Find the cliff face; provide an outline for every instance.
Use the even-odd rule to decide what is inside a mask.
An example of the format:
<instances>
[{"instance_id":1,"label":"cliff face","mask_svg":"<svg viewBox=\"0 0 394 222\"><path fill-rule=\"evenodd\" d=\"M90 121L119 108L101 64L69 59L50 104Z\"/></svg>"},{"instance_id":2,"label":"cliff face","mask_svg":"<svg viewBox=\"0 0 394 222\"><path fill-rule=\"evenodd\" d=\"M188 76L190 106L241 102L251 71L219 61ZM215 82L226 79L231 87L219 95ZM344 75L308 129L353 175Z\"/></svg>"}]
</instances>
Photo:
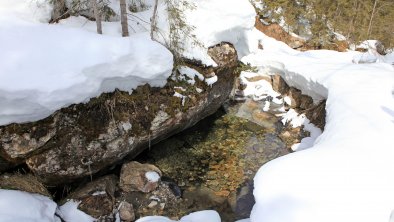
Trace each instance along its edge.
<instances>
[{"instance_id":1,"label":"cliff face","mask_svg":"<svg viewBox=\"0 0 394 222\"><path fill-rule=\"evenodd\" d=\"M148 85L140 86L130 94L126 92L119 91L103 94L85 104L76 104L60 110L40 121L22 124L12 124L0 127L0 172L8 168L25 162L31 170L47 184L55 185L95 173L121 161L126 156L131 157L136 156L150 145L158 142L193 125L203 118L215 112L228 97L233 87L237 62L237 52L230 44L221 44L209 49L209 54L218 65L217 67L203 67L191 61L186 63L185 65L199 72L205 77L205 81L194 77L195 85L188 84L184 77L180 78L180 73L175 73L163 88L153 88ZM212 85L208 85L206 80L217 77L217 81Z\"/></svg>"}]
</instances>

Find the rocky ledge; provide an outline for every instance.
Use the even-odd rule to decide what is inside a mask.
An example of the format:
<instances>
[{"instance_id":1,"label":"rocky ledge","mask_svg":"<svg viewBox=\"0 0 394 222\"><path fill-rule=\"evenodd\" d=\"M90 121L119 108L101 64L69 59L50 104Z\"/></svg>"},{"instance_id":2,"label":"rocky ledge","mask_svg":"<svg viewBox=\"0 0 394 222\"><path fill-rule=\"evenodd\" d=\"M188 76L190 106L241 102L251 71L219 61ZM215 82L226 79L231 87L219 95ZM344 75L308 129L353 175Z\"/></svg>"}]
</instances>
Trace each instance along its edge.
<instances>
[{"instance_id":1,"label":"rocky ledge","mask_svg":"<svg viewBox=\"0 0 394 222\"><path fill-rule=\"evenodd\" d=\"M217 67L206 67L194 61L187 61L185 65L199 72L205 78L195 78L193 80L181 75L176 69L164 88L153 88L148 85L140 86L131 93L120 91L103 94L85 104L75 104L60 110L45 119L35 122L20 124L12 124L0 127L0 173L19 164L26 163L32 172L48 185L55 185L71 181L75 179L94 174L99 171L118 163L126 157L132 158L150 146L193 125L205 117L215 112L228 97L233 87L237 63L237 52L230 44L224 43L209 49L209 54L218 65ZM212 81L206 81L211 78L218 80L211 86Z\"/></svg>"}]
</instances>

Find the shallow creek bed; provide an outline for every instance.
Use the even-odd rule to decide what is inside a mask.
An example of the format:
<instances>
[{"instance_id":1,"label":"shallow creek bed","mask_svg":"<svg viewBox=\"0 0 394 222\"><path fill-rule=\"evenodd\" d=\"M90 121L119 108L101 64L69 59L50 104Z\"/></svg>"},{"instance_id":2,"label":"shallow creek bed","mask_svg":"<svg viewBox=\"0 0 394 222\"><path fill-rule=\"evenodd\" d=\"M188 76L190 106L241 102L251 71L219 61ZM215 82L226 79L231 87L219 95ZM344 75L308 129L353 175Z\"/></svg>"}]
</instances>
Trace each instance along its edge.
<instances>
[{"instance_id":1,"label":"shallow creek bed","mask_svg":"<svg viewBox=\"0 0 394 222\"><path fill-rule=\"evenodd\" d=\"M254 203L253 192L253 177L260 166L270 160L289 153L289 145L279 137L288 129L281 124L280 118L274 116L275 112L262 112L264 102L256 102L252 100L246 100L245 102L228 104L222 109L191 128L152 147L137 158L137 161L156 165L164 173L163 181L167 181L179 187L182 192L181 197L160 205L161 199L151 195L150 199L159 202L152 207L142 203L144 198L133 197L133 203L140 207L136 209L137 216L154 215L164 215L176 219L188 213L199 210L212 209L218 211L223 221L232 221L248 217ZM298 138L303 135L293 135ZM176 188L175 193L180 190Z\"/></svg>"}]
</instances>

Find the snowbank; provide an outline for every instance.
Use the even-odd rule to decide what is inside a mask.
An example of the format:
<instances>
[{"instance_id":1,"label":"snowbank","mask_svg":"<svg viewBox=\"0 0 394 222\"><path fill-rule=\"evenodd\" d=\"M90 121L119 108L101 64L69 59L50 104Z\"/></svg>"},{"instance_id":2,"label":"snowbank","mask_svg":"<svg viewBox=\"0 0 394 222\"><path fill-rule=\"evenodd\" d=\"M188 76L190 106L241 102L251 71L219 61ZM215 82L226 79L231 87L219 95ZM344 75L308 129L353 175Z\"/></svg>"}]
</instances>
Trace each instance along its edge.
<instances>
[{"instance_id":1,"label":"snowbank","mask_svg":"<svg viewBox=\"0 0 394 222\"><path fill-rule=\"evenodd\" d=\"M221 222L221 219L219 215L216 211L210 210L206 210L204 211L200 211L192 213L183 217L178 221L180 222ZM148 216L139 219L135 222L177 222L166 217L160 216Z\"/></svg>"},{"instance_id":2,"label":"snowbank","mask_svg":"<svg viewBox=\"0 0 394 222\"><path fill-rule=\"evenodd\" d=\"M312 148L284 156L268 163L259 170L255 178L255 187L254 194L256 201L251 217L251 221L285 221L290 222L329 221L388 222L394 207L394 180L392 176L394 172L394 141L392 137L394 130L394 67L388 63L356 64L352 63L353 56L359 52L341 53L323 50L319 51L297 52L278 42L261 34L259 37L264 45L264 50L258 50L242 59L256 66L264 66L274 72L280 73L290 85L295 86L316 100L327 98L326 107L327 114L325 130L314 143Z\"/></svg>"},{"instance_id":3,"label":"snowbank","mask_svg":"<svg viewBox=\"0 0 394 222\"><path fill-rule=\"evenodd\" d=\"M40 10L30 7L30 1L18 1L14 4L8 0L1 3L0 8L8 13L0 13L0 108L0 125L16 122L34 121L45 117L62 107L75 103L84 102L105 92L110 92L117 88L126 91L130 91L138 85L148 83L154 86L163 86L171 73L173 64L172 55L168 50L158 43L151 41L148 33L135 34L127 38L120 37L118 23L104 23L105 31L109 32L109 35L96 35L93 23L85 19L72 17L58 25L52 25L40 23L47 15L47 10Z\"/></svg>"},{"instance_id":4,"label":"snowbank","mask_svg":"<svg viewBox=\"0 0 394 222\"><path fill-rule=\"evenodd\" d=\"M62 221L56 216L59 215L67 222L92 222L96 220L76 208L80 204L73 201L69 201L59 208L57 208L57 204L47 197L41 195L12 190L6 190L0 189L0 222L13 222L17 221L20 222L58 222Z\"/></svg>"},{"instance_id":5,"label":"snowbank","mask_svg":"<svg viewBox=\"0 0 394 222\"><path fill-rule=\"evenodd\" d=\"M186 0L194 6L193 8L185 8L184 13L187 24L194 29L190 35L196 35L194 39L189 37L181 36L184 50L183 54L186 58L199 60L206 65L211 65L215 66L217 64L207 55L207 48L222 42L228 42L233 44L237 50L239 57L243 56L249 53L249 45L248 32L253 29L255 21L255 11L252 5L247 1L209 0ZM168 20L168 16L166 12L166 7L162 0L158 8L159 15L157 24L158 26L158 31L155 38L165 44L169 42L170 30ZM198 44L193 40L197 40Z\"/></svg>"},{"instance_id":6,"label":"snowbank","mask_svg":"<svg viewBox=\"0 0 394 222\"><path fill-rule=\"evenodd\" d=\"M21 0L3 0L0 4L0 85L0 125L38 120L46 117L61 108L74 103L87 102L90 98L95 97L104 92L110 92L117 88L126 91L130 91L139 85L148 83L153 86L163 86L171 73L173 66L173 56L167 49L158 43L150 40L150 26L149 22L153 13L152 1L147 2L147 10L131 14L129 17L130 33L137 32L126 38L121 38L120 22L103 22L103 35L96 35L95 30L95 23L82 17L71 17L56 24L47 24L51 15L52 8L46 0L31 1ZM194 45L192 39L187 39L183 42L185 47L184 56L202 61L208 65L215 65L214 61L207 55L207 47L226 41L235 44L241 52L247 50L248 46L247 31L253 27L255 11L248 1L201 0L192 2L196 8L185 10L186 21L190 27L195 28L192 34L202 45ZM166 7L162 0L160 2L157 21L159 28L157 39L161 38L163 43L168 42L169 28ZM113 0L109 4L117 13L117 1Z\"/></svg>"}]
</instances>

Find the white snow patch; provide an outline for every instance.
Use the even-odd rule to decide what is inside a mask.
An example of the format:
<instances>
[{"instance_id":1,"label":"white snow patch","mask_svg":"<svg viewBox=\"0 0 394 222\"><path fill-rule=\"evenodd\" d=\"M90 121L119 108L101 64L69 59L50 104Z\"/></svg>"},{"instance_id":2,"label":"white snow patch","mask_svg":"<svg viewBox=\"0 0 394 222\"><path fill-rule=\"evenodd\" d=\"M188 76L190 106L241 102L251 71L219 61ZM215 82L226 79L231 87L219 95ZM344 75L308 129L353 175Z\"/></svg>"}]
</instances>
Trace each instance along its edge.
<instances>
[{"instance_id":1,"label":"white snow patch","mask_svg":"<svg viewBox=\"0 0 394 222\"><path fill-rule=\"evenodd\" d=\"M216 75L215 76L208 78L205 79L205 82L207 85L212 87L213 84L217 82L218 78Z\"/></svg>"},{"instance_id":2,"label":"white snow patch","mask_svg":"<svg viewBox=\"0 0 394 222\"><path fill-rule=\"evenodd\" d=\"M181 103L183 107L185 103L187 97L177 92L175 92L173 96L180 98L181 98L182 102L181 100Z\"/></svg>"},{"instance_id":3,"label":"white snow patch","mask_svg":"<svg viewBox=\"0 0 394 222\"><path fill-rule=\"evenodd\" d=\"M196 84L195 83L195 77L202 81L204 80L204 76L196 70L186 66L182 66L178 68L178 72L179 71L181 75L184 75L188 77L189 78L188 82L192 85Z\"/></svg>"},{"instance_id":4,"label":"white snow patch","mask_svg":"<svg viewBox=\"0 0 394 222\"><path fill-rule=\"evenodd\" d=\"M28 193L20 191L12 190L6 190L0 189L0 221L3 222L28 221L55 222L55 212L57 207L56 203L51 200L47 197L41 195Z\"/></svg>"},{"instance_id":5,"label":"white snow patch","mask_svg":"<svg viewBox=\"0 0 394 222\"><path fill-rule=\"evenodd\" d=\"M106 192L104 191L97 191L93 193L92 196L97 196L106 194Z\"/></svg>"},{"instance_id":6,"label":"white snow patch","mask_svg":"<svg viewBox=\"0 0 394 222\"><path fill-rule=\"evenodd\" d=\"M79 203L72 200L57 208L57 204L47 197L38 194L34 194L21 191L0 189L0 222L16 222L14 221L22 222L60 222L60 219L55 214L55 213L62 217L67 222L92 222L97 220L77 209Z\"/></svg>"},{"instance_id":7,"label":"white snow patch","mask_svg":"<svg viewBox=\"0 0 394 222\"><path fill-rule=\"evenodd\" d=\"M216 211L210 210L206 210L204 211L200 211L192 213L183 217L178 221L180 222L221 222L221 219L219 215ZM144 217L137 220L136 222L177 222L166 217L160 216L147 216L149 217Z\"/></svg>"},{"instance_id":8,"label":"white snow patch","mask_svg":"<svg viewBox=\"0 0 394 222\"><path fill-rule=\"evenodd\" d=\"M313 146L316 140L322 133L322 131L312 123L310 121L305 115L306 114L301 114L299 115L294 109L290 109L289 111L282 116L282 123L284 124L289 123L294 128L304 126L304 130L308 131L311 135L308 137L303 138L300 143L294 144L292 145L291 149L294 151L298 151L303 150L309 148Z\"/></svg>"},{"instance_id":9,"label":"white snow patch","mask_svg":"<svg viewBox=\"0 0 394 222\"><path fill-rule=\"evenodd\" d=\"M77 209L79 204L80 204L80 201L70 200L69 201L64 204L65 205L60 206L57 212L65 221L70 222L93 222L97 220L94 218Z\"/></svg>"},{"instance_id":10,"label":"white snow patch","mask_svg":"<svg viewBox=\"0 0 394 222\"><path fill-rule=\"evenodd\" d=\"M149 182L158 182L160 180L160 176L157 172L153 171L149 171L145 173L145 176Z\"/></svg>"},{"instance_id":11,"label":"white snow patch","mask_svg":"<svg viewBox=\"0 0 394 222\"><path fill-rule=\"evenodd\" d=\"M266 98L269 96L275 98L280 95L280 94L276 92L272 89L272 84L267 81L263 79L258 81L252 82L251 82L246 79L254 77L259 75L258 73L242 71L240 75L240 80L242 84L246 85L246 87L243 91L243 92L245 96L252 96L254 100L261 100ZM279 101L274 101L277 102Z\"/></svg>"}]
</instances>

